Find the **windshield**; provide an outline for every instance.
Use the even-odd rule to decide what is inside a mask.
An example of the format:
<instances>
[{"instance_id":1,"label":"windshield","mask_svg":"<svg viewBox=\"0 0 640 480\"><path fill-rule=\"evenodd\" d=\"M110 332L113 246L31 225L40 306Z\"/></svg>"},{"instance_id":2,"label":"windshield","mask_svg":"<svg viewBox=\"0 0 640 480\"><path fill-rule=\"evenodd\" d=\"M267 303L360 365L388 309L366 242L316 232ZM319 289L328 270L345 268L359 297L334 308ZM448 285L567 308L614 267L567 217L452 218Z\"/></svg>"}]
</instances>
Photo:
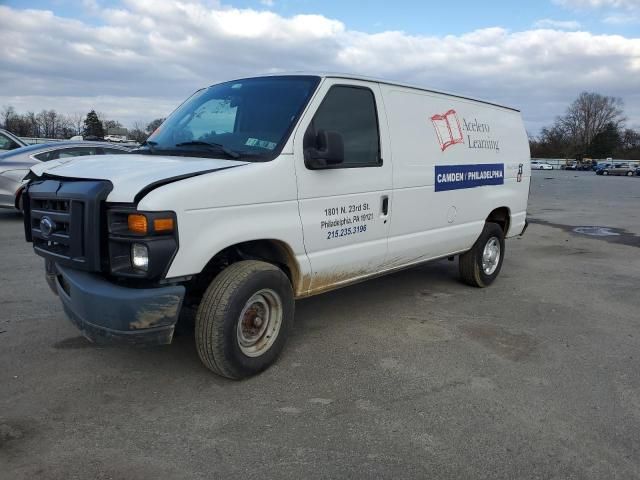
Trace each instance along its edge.
<instances>
[{"instance_id":1,"label":"windshield","mask_svg":"<svg viewBox=\"0 0 640 480\"><path fill-rule=\"evenodd\" d=\"M211 86L196 93L171 114L136 153L233 158L262 161L274 159L282 148L297 120L319 82L319 78L311 76L281 76L253 78L229 82Z\"/></svg>"}]
</instances>

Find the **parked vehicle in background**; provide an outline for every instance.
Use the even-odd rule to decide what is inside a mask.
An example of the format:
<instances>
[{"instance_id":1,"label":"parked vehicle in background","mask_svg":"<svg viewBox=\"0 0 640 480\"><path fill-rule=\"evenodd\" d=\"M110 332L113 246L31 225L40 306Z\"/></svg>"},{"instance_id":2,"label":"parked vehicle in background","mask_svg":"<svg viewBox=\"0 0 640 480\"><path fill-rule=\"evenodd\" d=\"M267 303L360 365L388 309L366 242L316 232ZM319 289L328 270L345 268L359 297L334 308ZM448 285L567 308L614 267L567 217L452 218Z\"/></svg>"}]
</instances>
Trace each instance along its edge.
<instances>
[{"instance_id":1,"label":"parked vehicle in background","mask_svg":"<svg viewBox=\"0 0 640 480\"><path fill-rule=\"evenodd\" d=\"M105 141L119 143L124 143L128 142L128 140L126 136L122 135L107 135L104 137Z\"/></svg>"},{"instance_id":2,"label":"parked vehicle in background","mask_svg":"<svg viewBox=\"0 0 640 480\"><path fill-rule=\"evenodd\" d=\"M594 168L595 173L598 174L602 174L602 170L603 170L612 166L612 163L598 163Z\"/></svg>"},{"instance_id":3,"label":"parked vehicle in background","mask_svg":"<svg viewBox=\"0 0 640 480\"><path fill-rule=\"evenodd\" d=\"M18 208L20 201L20 195L16 196L30 167L43 162L71 157L81 156L128 153L130 148L123 146L118 146L106 143L86 142L72 142L67 141L54 143L29 145L0 154L0 208Z\"/></svg>"},{"instance_id":4,"label":"parked vehicle in background","mask_svg":"<svg viewBox=\"0 0 640 480\"><path fill-rule=\"evenodd\" d=\"M565 170L576 170L578 169L578 165L577 162L573 161L567 161L563 167L561 167Z\"/></svg>"},{"instance_id":5,"label":"parked vehicle in background","mask_svg":"<svg viewBox=\"0 0 640 480\"><path fill-rule=\"evenodd\" d=\"M635 170L635 174L639 176L640 176L640 166L637 166Z\"/></svg>"},{"instance_id":6,"label":"parked vehicle in background","mask_svg":"<svg viewBox=\"0 0 640 480\"><path fill-rule=\"evenodd\" d=\"M534 170L553 170L553 166L550 164L545 162L535 161L531 161L531 169Z\"/></svg>"},{"instance_id":7,"label":"parked vehicle in background","mask_svg":"<svg viewBox=\"0 0 640 480\"><path fill-rule=\"evenodd\" d=\"M592 159L589 157L586 157L582 158L578 158L576 162L576 168L577 170L586 171L591 171L596 164L597 166L597 161Z\"/></svg>"},{"instance_id":8,"label":"parked vehicle in background","mask_svg":"<svg viewBox=\"0 0 640 480\"><path fill-rule=\"evenodd\" d=\"M633 176L636 169L627 163L617 163L596 171L596 173L604 176L613 175Z\"/></svg>"},{"instance_id":9,"label":"parked vehicle in background","mask_svg":"<svg viewBox=\"0 0 640 480\"><path fill-rule=\"evenodd\" d=\"M27 146L27 143L7 130L0 129L0 154L6 151L14 150L14 149L22 147Z\"/></svg>"},{"instance_id":10,"label":"parked vehicle in background","mask_svg":"<svg viewBox=\"0 0 640 480\"><path fill-rule=\"evenodd\" d=\"M196 310L195 343L200 359L212 371L235 380L259 373L275 362L292 330L295 298L307 297L435 259L458 255L461 280L475 287L487 287L498 277L505 254L505 239L525 232L530 177L529 143L519 110L419 88L351 76L284 75L241 79L203 88L183 103L141 147L129 155L109 159L109 169L97 157L34 166L24 194L25 232L36 253L46 258L46 278L70 319L86 337L95 341L156 344L170 343L183 306Z\"/></svg>"}]
</instances>

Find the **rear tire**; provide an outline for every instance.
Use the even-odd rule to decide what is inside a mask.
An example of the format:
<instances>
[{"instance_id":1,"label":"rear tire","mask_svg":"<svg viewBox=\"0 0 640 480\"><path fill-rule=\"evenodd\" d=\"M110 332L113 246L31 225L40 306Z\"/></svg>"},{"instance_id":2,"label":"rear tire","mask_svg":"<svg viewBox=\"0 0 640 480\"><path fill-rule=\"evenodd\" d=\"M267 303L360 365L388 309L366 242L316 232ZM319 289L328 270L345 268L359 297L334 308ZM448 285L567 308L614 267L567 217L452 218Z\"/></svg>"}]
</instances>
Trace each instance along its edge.
<instances>
[{"instance_id":1,"label":"rear tire","mask_svg":"<svg viewBox=\"0 0 640 480\"><path fill-rule=\"evenodd\" d=\"M484 228L478 239L469 251L459 256L459 271L461 279L464 283L475 287L482 288L489 286L497 277L500 272L504 256L505 248L504 233L501 227L497 223L486 222Z\"/></svg>"},{"instance_id":2,"label":"rear tire","mask_svg":"<svg viewBox=\"0 0 640 480\"><path fill-rule=\"evenodd\" d=\"M196 315L195 336L198 355L205 366L217 374L232 379L240 379L254 375L266 369L274 363L283 349L293 324L294 312L294 298L291 284L288 278L281 269L269 263L251 260L238 262L229 266L214 278L204 294Z\"/></svg>"}]
</instances>

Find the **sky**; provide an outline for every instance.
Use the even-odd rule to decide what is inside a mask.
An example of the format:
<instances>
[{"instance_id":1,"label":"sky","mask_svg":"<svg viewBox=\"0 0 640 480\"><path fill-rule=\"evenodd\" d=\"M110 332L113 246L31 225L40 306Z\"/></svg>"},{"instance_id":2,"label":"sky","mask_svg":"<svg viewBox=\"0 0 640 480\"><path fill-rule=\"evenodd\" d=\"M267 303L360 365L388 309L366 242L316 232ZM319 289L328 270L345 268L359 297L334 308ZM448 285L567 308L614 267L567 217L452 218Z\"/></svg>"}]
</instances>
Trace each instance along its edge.
<instances>
[{"instance_id":1,"label":"sky","mask_svg":"<svg viewBox=\"0 0 640 480\"><path fill-rule=\"evenodd\" d=\"M581 91L593 91L623 99L628 126L640 129L640 0L625 0L453 1L239 0L75 0L0 0L0 106L12 105L19 112L55 109L66 114L85 113L92 108L130 127L167 115L196 89L221 81L263 73L301 71L324 71L362 74L480 98L520 108L529 133L535 135L556 118Z\"/></svg>"}]
</instances>

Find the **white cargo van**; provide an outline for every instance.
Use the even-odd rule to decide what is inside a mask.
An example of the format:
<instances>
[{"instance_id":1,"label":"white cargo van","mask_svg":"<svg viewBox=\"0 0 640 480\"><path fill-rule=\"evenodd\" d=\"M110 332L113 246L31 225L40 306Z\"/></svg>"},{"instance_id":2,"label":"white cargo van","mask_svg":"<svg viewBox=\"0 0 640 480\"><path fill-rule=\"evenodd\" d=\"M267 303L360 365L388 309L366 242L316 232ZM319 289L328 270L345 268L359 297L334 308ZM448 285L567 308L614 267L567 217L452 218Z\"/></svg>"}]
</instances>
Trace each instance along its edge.
<instances>
[{"instance_id":1,"label":"white cargo van","mask_svg":"<svg viewBox=\"0 0 640 480\"><path fill-rule=\"evenodd\" d=\"M212 371L233 379L259 373L275 361L292 329L295 300L435 259L458 256L462 281L479 288L491 284L500 272L505 252L505 239L524 233L530 177L528 141L519 111L494 104L393 83L343 75L282 75L240 79L202 89L189 98L133 154L52 161L32 168L31 179L24 196L26 238L45 259L47 278L72 322L91 340L160 344L170 343L182 310L196 310L195 337L200 358Z\"/></svg>"}]
</instances>

